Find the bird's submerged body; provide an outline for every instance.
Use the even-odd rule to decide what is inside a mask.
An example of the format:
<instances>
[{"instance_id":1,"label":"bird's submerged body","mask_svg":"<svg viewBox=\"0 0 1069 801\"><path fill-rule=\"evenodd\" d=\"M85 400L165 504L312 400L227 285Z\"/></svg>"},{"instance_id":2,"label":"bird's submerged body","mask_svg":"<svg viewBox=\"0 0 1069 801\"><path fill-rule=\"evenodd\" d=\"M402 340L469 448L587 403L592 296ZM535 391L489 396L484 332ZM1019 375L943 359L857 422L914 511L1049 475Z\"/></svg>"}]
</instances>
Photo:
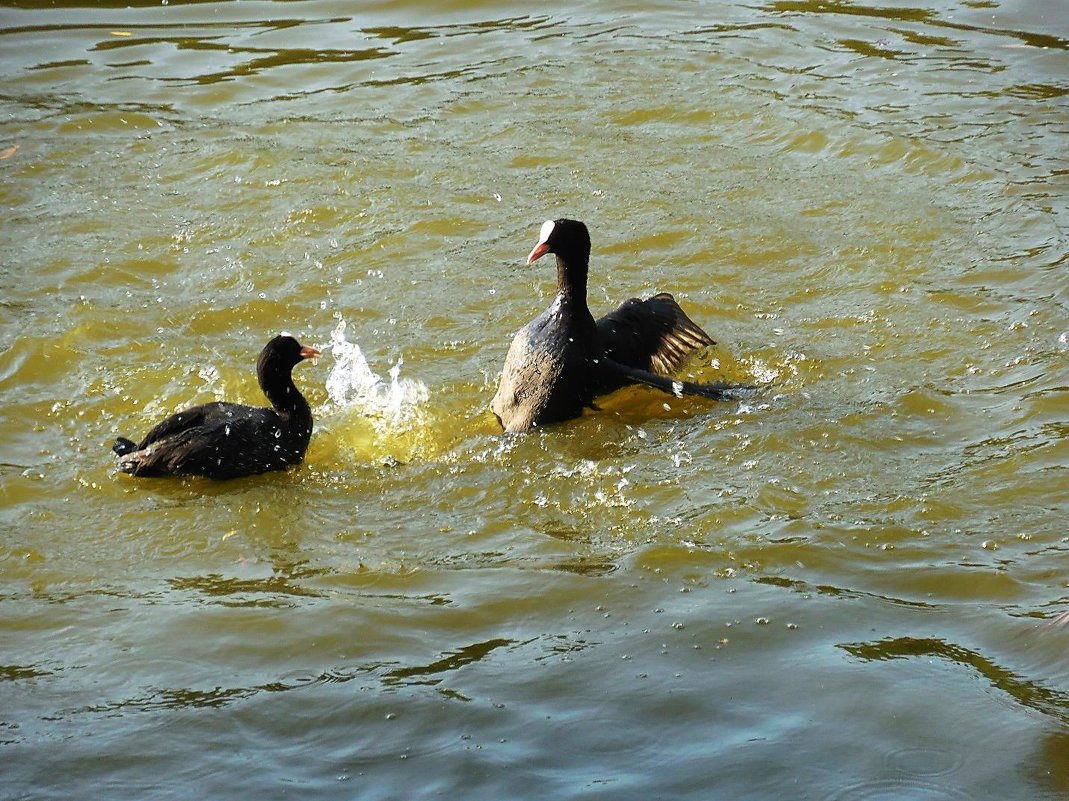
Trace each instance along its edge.
<instances>
[{"instance_id":1,"label":"bird's submerged body","mask_svg":"<svg viewBox=\"0 0 1069 801\"><path fill-rule=\"evenodd\" d=\"M557 257L558 294L551 307L521 329L513 338L491 408L506 431L515 432L580 416L598 396L632 383L646 384L668 392L724 399L732 388L724 384L698 384L676 381L668 377L696 351L716 342L687 316L672 296L664 292L643 300L632 298L595 322L585 301L590 243L585 225L577 221L562 219L543 224L539 242L529 257L528 264L550 251Z\"/></svg>"},{"instance_id":2,"label":"bird's submerged body","mask_svg":"<svg viewBox=\"0 0 1069 801\"><path fill-rule=\"evenodd\" d=\"M302 461L312 433L313 423L309 405L293 384L290 369L301 360L318 356L318 351L302 347L290 337L277 337L262 351L257 367L259 381L272 406L267 408L224 402L213 402L189 408L170 416L154 426L138 444L120 436L113 447L121 471L141 477L184 476L195 475L221 480L284 469Z\"/></svg>"}]
</instances>

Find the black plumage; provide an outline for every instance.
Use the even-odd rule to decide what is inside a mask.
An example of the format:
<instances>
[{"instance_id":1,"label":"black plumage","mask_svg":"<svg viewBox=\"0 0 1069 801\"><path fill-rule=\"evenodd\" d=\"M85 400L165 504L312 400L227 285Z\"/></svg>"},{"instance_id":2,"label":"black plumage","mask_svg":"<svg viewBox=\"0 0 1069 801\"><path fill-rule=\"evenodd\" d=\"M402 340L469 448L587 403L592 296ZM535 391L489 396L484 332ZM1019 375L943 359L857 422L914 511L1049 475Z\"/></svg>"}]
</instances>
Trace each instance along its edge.
<instances>
[{"instance_id":1,"label":"black plumage","mask_svg":"<svg viewBox=\"0 0 1069 801\"><path fill-rule=\"evenodd\" d=\"M283 334L273 338L260 353L256 369L260 387L271 404L270 409L225 402L215 402L192 407L170 416L153 427L139 444L120 436L113 447L121 471L137 476L199 475L214 479L228 479L282 469L301 462L310 440L313 424L310 406L292 381L291 369L304 359L320 357L316 348L302 346L294 337Z\"/></svg>"},{"instance_id":2,"label":"black plumage","mask_svg":"<svg viewBox=\"0 0 1069 801\"><path fill-rule=\"evenodd\" d=\"M685 383L668 377L698 349L715 344L712 338L689 318L670 294L661 293L644 300L631 298L596 322L587 305L587 277L591 245L588 230L582 222L564 218L544 223L538 242L528 257L528 265L550 252L556 256L558 293L551 307L516 333L508 352L497 392L490 406L506 431L512 432L580 416L584 408L592 406L594 398L628 384L641 383L678 395L686 394L718 399L729 399L734 385Z\"/></svg>"}]
</instances>

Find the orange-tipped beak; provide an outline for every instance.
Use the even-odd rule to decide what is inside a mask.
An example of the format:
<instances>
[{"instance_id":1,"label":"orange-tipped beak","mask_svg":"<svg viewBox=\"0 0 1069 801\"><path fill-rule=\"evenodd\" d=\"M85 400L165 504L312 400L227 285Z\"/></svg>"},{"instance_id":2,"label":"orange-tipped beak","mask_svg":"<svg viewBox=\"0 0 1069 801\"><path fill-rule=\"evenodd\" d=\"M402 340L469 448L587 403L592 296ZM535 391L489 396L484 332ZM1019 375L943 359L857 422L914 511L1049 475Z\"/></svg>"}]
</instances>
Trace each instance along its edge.
<instances>
[{"instance_id":1,"label":"orange-tipped beak","mask_svg":"<svg viewBox=\"0 0 1069 801\"><path fill-rule=\"evenodd\" d=\"M304 359L315 359L320 358L321 354L320 351L313 347L307 346L303 346L300 351L300 356Z\"/></svg>"},{"instance_id":2,"label":"orange-tipped beak","mask_svg":"<svg viewBox=\"0 0 1069 801\"><path fill-rule=\"evenodd\" d=\"M532 264L544 255L549 251L549 245L545 242L539 242L530 253L527 259L527 263L528 265Z\"/></svg>"}]
</instances>

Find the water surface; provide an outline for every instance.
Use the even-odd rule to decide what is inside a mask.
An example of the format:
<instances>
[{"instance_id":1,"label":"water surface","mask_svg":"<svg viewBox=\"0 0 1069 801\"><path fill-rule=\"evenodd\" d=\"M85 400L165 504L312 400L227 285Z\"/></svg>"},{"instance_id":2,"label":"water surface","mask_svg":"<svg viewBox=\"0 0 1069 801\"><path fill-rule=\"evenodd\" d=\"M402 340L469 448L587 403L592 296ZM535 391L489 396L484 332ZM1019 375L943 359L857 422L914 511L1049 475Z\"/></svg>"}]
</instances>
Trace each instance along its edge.
<instances>
[{"instance_id":1,"label":"water surface","mask_svg":"<svg viewBox=\"0 0 1069 801\"><path fill-rule=\"evenodd\" d=\"M1069 793L1069 383L1068 24L1055 3L1028 2L512 3L171 2L167 3L0 3L0 337L0 795L6 798L409 798L1062 799ZM689 366L695 378L767 384L760 398L730 405L624 389L584 418L521 437L502 437L488 406L511 334L553 299L552 267L523 265L544 218L583 218L594 236L590 305L601 314L628 296L670 290L719 343ZM327 353L295 371L317 414L316 434L300 469L237 482L139 481L115 473L109 444L186 405L221 398L255 403L254 355L281 328Z\"/></svg>"}]
</instances>

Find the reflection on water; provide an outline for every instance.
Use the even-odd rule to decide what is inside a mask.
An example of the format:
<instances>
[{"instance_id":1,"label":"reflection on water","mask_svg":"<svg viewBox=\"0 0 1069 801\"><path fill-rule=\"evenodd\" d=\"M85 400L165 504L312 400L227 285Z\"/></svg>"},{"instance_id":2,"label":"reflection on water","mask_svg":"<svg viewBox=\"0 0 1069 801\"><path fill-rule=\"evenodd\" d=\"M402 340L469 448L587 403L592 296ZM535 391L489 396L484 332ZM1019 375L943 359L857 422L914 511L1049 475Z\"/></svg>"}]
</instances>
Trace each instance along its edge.
<instances>
[{"instance_id":1,"label":"reflection on water","mask_svg":"<svg viewBox=\"0 0 1069 801\"><path fill-rule=\"evenodd\" d=\"M52 675L53 671L42 669L37 666L29 665L0 665L0 681L5 681L28 680L42 677Z\"/></svg>"},{"instance_id":2,"label":"reflection on water","mask_svg":"<svg viewBox=\"0 0 1069 801\"><path fill-rule=\"evenodd\" d=\"M901 8L889 8L828 0L782 0L768 5L769 10L781 13L837 14L921 23L936 28L956 29L965 32L975 32L1015 38L1032 47L1069 49L1069 38L1027 31L1014 30L995 26L969 25L945 18L942 12L931 9ZM949 40L926 37L917 41L924 44L955 44ZM988 5L993 8L999 8L997 3L976 5ZM1053 15L1049 21L1054 22Z\"/></svg>"},{"instance_id":3,"label":"reflection on water","mask_svg":"<svg viewBox=\"0 0 1069 801\"><path fill-rule=\"evenodd\" d=\"M1066 261L1069 257L1067 25L1055 3L891 2L644 3L523 6L513 3L168 2L7 2L0 11L0 204L0 620L0 779L10 795L79 798L89 785L114 798L273 796L284 786L306 797L625 798L1063 798L1067 784L1066 557ZM555 292L553 270L523 264L541 221L561 214L585 219L597 233L591 268L591 307L666 287L723 343L685 372L771 383L759 402L709 406L633 388L606 397L597 413L523 437L503 437L487 407L511 336ZM329 350L323 364L300 377L317 422L305 463L293 470L220 486L199 480L147 483L116 475L108 447L114 435L196 401L259 397L247 355L280 328Z\"/></svg>"},{"instance_id":4,"label":"reflection on water","mask_svg":"<svg viewBox=\"0 0 1069 801\"><path fill-rule=\"evenodd\" d=\"M260 693L274 693L305 689L318 684L342 684L354 681L378 682L384 690L421 686L438 687L439 693L452 700L464 701L472 700L454 690L437 686L445 680L440 674L448 674L485 659L498 649L518 644L505 638L463 646L428 664L405 666L378 664L341 667L318 674L296 671L278 680L251 687L216 687L209 689L181 688L152 688L137 696L81 708L61 711L58 716L65 718L70 715L100 715L111 716L126 712L147 712L171 709L221 707L251 698Z\"/></svg>"},{"instance_id":5,"label":"reflection on water","mask_svg":"<svg viewBox=\"0 0 1069 801\"><path fill-rule=\"evenodd\" d=\"M383 680L386 685L420 684L435 685L441 682L441 678L428 678L437 674L453 671L484 659L496 649L512 645L513 641L505 639L499 639L480 643L475 643L459 649L428 665L393 668L384 675Z\"/></svg>"},{"instance_id":6,"label":"reflection on water","mask_svg":"<svg viewBox=\"0 0 1069 801\"><path fill-rule=\"evenodd\" d=\"M308 565L302 565L265 579L243 579L213 575L169 579L168 584L176 591L196 590L210 597L218 598L220 604L238 606L279 606L292 605L294 597L322 597L324 594L298 584L300 579L321 575L327 571L320 569L308 569ZM255 596L259 595L272 596L264 598L233 598L230 596Z\"/></svg>"},{"instance_id":7,"label":"reflection on water","mask_svg":"<svg viewBox=\"0 0 1069 801\"><path fill-rule=\"evenodd\" d=\"M985 678L995 687L1010 695L1019 703L1069 723L1069 692L1053 689L1014 674L976 651L943 640L902 637L868 643L841 644L841 648L857 658L872 661L918 657L938 657L974 670Z\"/></svg>"},{"instance_id":8,"label":"reflection on water","mask_svg":"<svg viewBox=\"0 0 1069 801\"><path fill-rule=\"evenodd\" d=\"M210 84L256 74L275 67L290 67L305 64L316 64L345 63L386 57L390 52L380 48L351 51L282 48L268 49L238 47L205 39L154 37L138 37L137 39L102 41L92 49L101 51L118 50L129 48L150 48L160 45L167 45L177 50L213 51L218 55L225 54L241 60L228 69L191 76L191 80L198 84ZM299 20L283 22L273 22L270 28L274 31L284 30L300 24ZM139 62L132 61L114 64L115 67L131 67L152 63L146 60Z\"/></svg>"}]
</instances>

